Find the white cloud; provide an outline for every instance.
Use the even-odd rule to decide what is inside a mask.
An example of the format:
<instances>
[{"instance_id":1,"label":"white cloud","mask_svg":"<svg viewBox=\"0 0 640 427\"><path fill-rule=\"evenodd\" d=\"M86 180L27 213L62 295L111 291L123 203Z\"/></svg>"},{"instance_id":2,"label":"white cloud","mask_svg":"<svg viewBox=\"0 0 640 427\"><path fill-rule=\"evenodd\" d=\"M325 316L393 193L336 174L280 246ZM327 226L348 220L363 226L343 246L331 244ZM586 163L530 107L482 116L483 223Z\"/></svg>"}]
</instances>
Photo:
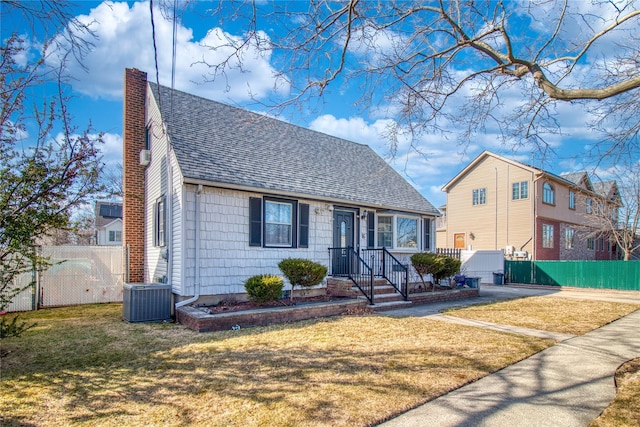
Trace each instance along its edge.
<instances>
[{"instance_id":1,"label":"white cloud","mask_svg":"<svg viewBox=\"0 0 640 427\"><path fill-rule=\"evenodd\" d=\"M103 2L87 15L81 15L76 18L86 24L95 32L97 39L93 41L94 47L83 60L86 71L77 62L69 62L68 67L74 90L94 98L119 99L122 95L122 81L125 68L133 67L146 71L151 82L156 80L154 52L151 19L148 2L136 2L131 6L123 2ZM211 28L202 40L195 40L191 29L178 24L176 42L175 87L179 89L213 99L229 99L239 102L249 99L251 94L257 98L267 96L278 83L281 87L284 81L276 79L276 73L270 64L270 52L259 52L250 45L242 50L242 70L236 59L232 58L224 76L216 78L214 83L201 84L210 70L202 61L216 63L226 58L232 51L230 44L237 44L240 39L217 28ZM167 86L171 85L172 47L173 32L172 23L165 20L159 10L154 9L154 21L160 83ZM59 52L49 52L48 59L50 63L60 63Z\"/></svg>"},{"instance_id":2,"label":"white cloud","mask_svg":"<svg viewBox=\"0 0 640 427\"><path fill-rule=\"evenodd\" d=\"M123 158L122 151L122 139L121 135L117 134L109 133L104 133L102 136L103 144L100 148L103 155L103 162L109 165L121 163Z\"/></svg>"}]
</instances>

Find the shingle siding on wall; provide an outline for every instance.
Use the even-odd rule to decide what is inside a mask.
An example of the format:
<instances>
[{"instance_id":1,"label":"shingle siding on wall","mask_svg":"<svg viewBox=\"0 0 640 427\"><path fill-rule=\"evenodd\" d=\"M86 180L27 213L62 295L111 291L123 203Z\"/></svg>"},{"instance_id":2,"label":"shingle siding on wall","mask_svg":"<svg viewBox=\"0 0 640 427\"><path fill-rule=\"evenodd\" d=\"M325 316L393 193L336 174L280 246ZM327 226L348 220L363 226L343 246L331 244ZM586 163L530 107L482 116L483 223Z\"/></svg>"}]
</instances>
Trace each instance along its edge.
<instances>
[{"instance_id":1,"label":"shingle siding on wall","mask_svg":"<svg viewBox=\"0 0 640 427\"><path fill-rule=\"evenodd\" d=\"M282 274L276 265L284 258L295 257L311 259L324 265L329 266L328 249L331 245L332 235L331 223L333 214L324 208L324 204L302 200L298 202L310 203L309 248L266 248L249 246L249 197L262 197L262 194L234 191L203 186L200 203L200 295L216 295L232 293L244 293L244 283L248 277L259 274ZM182 295L193 295L196 269L195 256L195 223L196 186L186 184L185 191L186 195L183 206L186 211L184 222L184 282L178 293Z\"/></svg>"}]
</instances>

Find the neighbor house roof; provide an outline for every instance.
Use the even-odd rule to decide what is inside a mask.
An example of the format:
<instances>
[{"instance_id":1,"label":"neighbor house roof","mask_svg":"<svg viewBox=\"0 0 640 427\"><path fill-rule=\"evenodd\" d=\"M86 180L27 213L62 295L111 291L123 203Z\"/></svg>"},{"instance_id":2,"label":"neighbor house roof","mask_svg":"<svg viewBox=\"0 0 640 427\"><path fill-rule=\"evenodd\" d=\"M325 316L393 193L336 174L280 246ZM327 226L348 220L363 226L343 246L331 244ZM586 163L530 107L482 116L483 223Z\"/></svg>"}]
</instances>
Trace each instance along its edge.
<instances>
[{"instance_id":1,"label":"neighbor house roof","mask_svg":"<svg viewBox=\"0 0 640 427\"><path fill-rule=\"evenodd\" d=\"M607 197L611 190L615 188L615 181L610 181L598 184L592 184L586 171L566 173L560 175L520 162L507 158L485 150L474 159L460 172L451 179L448 183L443 186L442 190L447 191L485 158L492 157L530 171L535 174L561 183L569 187L576 187L588 192Z\"/></svg>"},{"instance_id":2,"label":"neighbor house roof","mask_svg":"<svg viewBox=\"0 0 640 427\"><path fill-rule=\"evenodd\" d=\"M304 196L321 200L350 202L389 209L438 214L437 209L368 146L320 133L269 117L175 90L172 97L170 88L149 83L167 126L169 137L185 182L218 185L224 187L250 189L277 194Z\"/></svg>"},{"instance_id":3,"label":"neighbor house roof","mask_svg":"<svg viewBox=\"0 0 640 427\"><path fill-rule=\"evenodd\" d=\"M118 219L122 219L122 204L115 202L105 202L97 201L95 209L95 226L98 227L104 226Z\"/></svg>"}]
</instances>

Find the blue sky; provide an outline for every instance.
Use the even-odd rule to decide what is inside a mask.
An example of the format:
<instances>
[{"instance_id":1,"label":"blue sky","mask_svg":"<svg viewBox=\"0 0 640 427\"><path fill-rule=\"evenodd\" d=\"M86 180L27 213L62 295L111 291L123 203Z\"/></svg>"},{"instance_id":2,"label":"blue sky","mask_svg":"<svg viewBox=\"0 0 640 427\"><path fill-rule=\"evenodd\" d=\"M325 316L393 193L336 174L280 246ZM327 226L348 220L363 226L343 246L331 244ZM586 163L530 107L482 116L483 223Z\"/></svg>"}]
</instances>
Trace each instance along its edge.
<instances>
[{"instance_id":1,"label":"blue sky","mask_svg":"<svg viewBox=\"0 0 640 427\"><path fill-rule=\"evenodd\" d=\"M390 158L387 142L383 135L394 117L384 109L353 104L360 98L355 84L332 87L323 97L281 112L281 118L302 126L371 146L436 206L444 205L446 198L440 189L470 161L485 149L559 173L581 170L585 167L582 161L585 151L599 139L585 125L588 115L580 106L566 103L558 106L555 117L561 124L564 134L550 138L557 155L541 160L526 146L518 151L498 143L497 130L489 127L484 133L473 138L470 144L461 147L455 143L456 125L446 123L451 135L422 135L418 142L424 155L418 155L410 150L407 142L401 140L395 158ZM94 129L104 133L104 158L107 163L121 162L122 106L122 80L125 68L134 67L147 72L149 80L156 81L149 2L104 2L82 1L73 12L84 22L90 23L97 36L92 50L84 60L85 70L76 64L70 63L69 71L73 78L71 88L74 95L70 110L75 122L81 128L91 121ZM207 2L195 2L185 10L177 29L176 88L208 98L256 110L260 108L250 99L249 90L258 101L288 96L287 81L274 77L278 71L275 59L277 55L246 55L242 71L234 69L228 71L225 78L205 83L203 77L209 70L199 60L215 62L224 49L215 52L203 45L219 45L221 40L241 36L243 29L228 16L216 19L203 13L212 5ZM172 40L172 25L156 10L154 19L158 51L160 84L171 86ZM519 95L517 89L503 98L502 108L508 111ZM268 38L278 31L266 20L257 26ZM29 38L35 57L41 41L30 37L26 26L23 31ZM3 21L2 38L7 38L7 32L16 27ZM564 31L579 31L580 25L569 26ZM582 2L576 0L572 6L583 6ZM519 25L533 25L523 21Z\"/></svg>"}]
</instances>

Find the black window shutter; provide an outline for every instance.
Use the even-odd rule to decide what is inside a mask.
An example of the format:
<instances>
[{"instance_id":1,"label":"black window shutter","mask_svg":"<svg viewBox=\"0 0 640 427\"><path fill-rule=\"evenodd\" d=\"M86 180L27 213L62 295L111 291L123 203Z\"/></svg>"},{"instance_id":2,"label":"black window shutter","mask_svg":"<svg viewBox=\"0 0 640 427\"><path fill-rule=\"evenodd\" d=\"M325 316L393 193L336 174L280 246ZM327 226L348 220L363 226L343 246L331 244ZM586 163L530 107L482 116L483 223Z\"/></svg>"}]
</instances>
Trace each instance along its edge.
<instances>
[{"instance_id":1,"label":"black window shutter","mask_svg":"<svg viewBox=\"0 0 640 427\"><path fill-rule=\"evenodd\" d=\"M368 212L367 215L367 247L370 248L374 248L375 246L375 216L374 212Z\"/></svg>"},{"instance_id":2,"label":"black window shutter","mask_svg":"<svg viewBox=\"0 0 640 427\"><path fill-rule=\"evenodd\" d=\"M262 199L250 197L249 202L249 246L262 246Z\"/></svg>"},{"instance_id":3,"label":"black window shutter","mask_svg":"<svg viewBox=\"0 0 640 427\"><path fill-rule=\"evenodd\" d=\"M423 246L424 250L430 250L431 248L431 219L424 219L423 227L424 231L424 237Z\"/></svg>"},{"instance_id":4,"label":"black window shutter","mask_svg":"<svg viewBox=\"0 0 640 427\"><path fill-rule=\"evenodd\" d=\"M300 203L299 205L299 247L304 248L308 248L309 242L309 204Z\"/></svg>"}]
</instances>

